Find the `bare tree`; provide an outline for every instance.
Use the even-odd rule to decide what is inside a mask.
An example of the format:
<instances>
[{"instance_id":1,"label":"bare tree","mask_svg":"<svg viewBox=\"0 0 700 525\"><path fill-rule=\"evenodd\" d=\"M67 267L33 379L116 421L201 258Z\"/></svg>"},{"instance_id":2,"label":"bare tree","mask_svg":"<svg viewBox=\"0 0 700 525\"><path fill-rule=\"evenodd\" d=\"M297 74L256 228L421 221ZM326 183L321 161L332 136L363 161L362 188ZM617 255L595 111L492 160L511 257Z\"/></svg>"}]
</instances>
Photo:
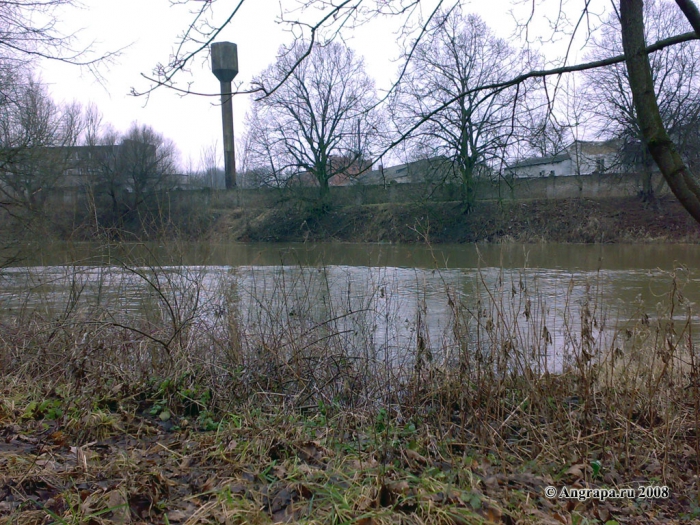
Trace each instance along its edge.
<instances>
[{"instance_id":1,"label":"bare tree","mask_svg":"<svg viewBox=\"0 0 700 525\"><path fill-rule=\"evenodd\" d=\"M306 174L318 184L322 202L329 193L329 181L336 175L354 175L366 167L378 123L371 109L376 102L373 81L365 74L363 61L356 58L352 51L339 43L331 43L326 46L315 48L310 57L293 70L287 80L274 93L256 102L257 107L249 120L252 133L261 138L265 145L255 164L264 166L270 161L274 173L286 179ZM266 90L279 83L304 51L304 45L295 44L281 53L282 58L254 79L254 83Z\"/></svg>"},{"instance_id":2,"label":"bare tree","mask_svg":"<svg viewBox=\"0 0 700 525\"><path fill-rule=\"evenodd\" d=\"M529 130L529 133L525 133L520 136L523 142L524 149L517 152L518 157L532 156L545 157L554 156L562 151L571 141L571 132L568 125L561 122L546 105L533 108L529 108L520 115L519 120L522 129Z\"/></svg>"},{"instance_id":3,"label":"bare tree","mask_svg":"<svg viewBox=\"0 0 700 525\"><path fill-rule=\"evenodd\" d=\"M26 210L42 212L44 200L50 192L52 185L65 175L67 149L54 146L68 146L75 143L79 113L77 105L64 107L51 103L38 104L35 109L47 110L30 120L27 114L31 97L27 90L35 89L35 103L47 98L46 90L40 95L38 86L28 87L25 73L36 59L49 59L87 68L99 79L99 65L110 62L120 52L93 55L89 46L85 48L76 47L73 34L61 31L59 18L65 8L75 5L73 0L0 0L0 180L0 208L14 217L30 220L36 217L36 213L25 214ZM61 123L50 141L46 132L51 131L51 125L39 130L21 132L22 126L38 124L42 117L45 122ZM0 268L13 260L13 255L7 256L8 240L0 243ZM20 236L16 228L12 235ZM43 148L42 156L36 153ZM27 222L22 222L26 232Z\"/></svg>"},{"instance_id":4,"label":"bare tree","mask_svg":"<svg viewBox=\"0 0 700 525\"><path fill-rule=\"evenodd\" d=\"M284 187L299 170L293 166L285 150L284 141L279 139L271 121L265 122L264 108L258 104L254 104L246 116L246 130L243 136L243 158L245 162L244 170L246 179L252 186L280 188Z\"/></svg>"},{"instance_id":5,"label":"bare tree","mask_svg":"<svg viewBox=\"0 0 700 525\"><path fill-rule=\"evenodd\" d=\"M682 117L675 122L673 127L669 129L671 135L676 142L683 159L693 174L700 173L700 99L694 96L694 100L689 100L684 106Z\"/></svg>"},{"instance_id":6,"label":"bare tree","mask_svg":"<svg viewBox=\"0 0 700 525\"><path fill-rule=\"evenodd\" d=\"M619 169L641 169L643 174L643 198L654 201L655 193L652 183L654 160L650 154L636 115L626 67L621 63L609 67L588 71L585 76L586 80L585 98L589 111L595 118L599 134L620 141ZM688 125L697 120L697 112L700 105L698 61L700 57L699 43L690 41L664 49L650 56L651 73L660 113L665 126L670 130L682 152L691 152L692 131ZM646 21L645 34L647 40L656 41L687 31L690 27L685 17L673 2L648 0L644 7ZM619 14L613 13L608 17L599 37L593 41L590 59L599 59L623 52Z\"/></svg>"},{"instance_id":7,"label":"bare tree","mask_svg":"<svg viewBox=\"0 0 700 525\"><path fill-rule=\"evenodd\" d=\"M55 60L87 68L99 78L98 65L111 61L118 55L118 51L95 56L90 46L82 48L76 46L75 35L60 30L60 16L68 7L77 7L77 2L73 0L0 0L0 93L8 95L5 91L6 85L2 80L37 59L46 59Z\"/></svg>"},{"instance_id":8,"label":"bare tree","mask_svg":"<svg viewBox=\"0 0 700 525\"><path fill-rule=\"evenodd\" d=\"M92 146L97 144L103 131L104 123L103 116L96 104L91 102L85 109L83 113L83 132L81 141L82 145Z\"/></svg>"},{"instance_id":9,"label":"bare tree","mask_svg":"<svg viewBox=\"0 0 700 525\"><path fill-rule=\"evenodd\" d=\"M697 179L690 171L678 152L664 125L655 92L653 78L644 35L644 5L642 0L620 0L620 13L622 40L630 87L632 92L636 115L642 133L642 137L673 193L695 219L700 223L700 185ZM700 14L692 0L676 0L694 29L696 37L700 35Z\"/></svg>"},{"instance_id":10,"label":"bare tree","mask_svg":"<svg viewBox=\"0 0 700 525\"><path fill-rule=\"evenodd\" d=\"M38 82L27 78L26 70L30 70L35 61L41 59L54 60L89 69L99 80L99 65L108 63L118 55L119 51L96 55L91 45L85 47L77 46L75 34L61 29L61 18L67 8L79 6L75 0L0 0L0 114L1 141L0 164L3 179L0 202L6 210L29 209L39 211L51 189L64 175L68 168L70 152L67 147L75 145L80 126L80 107L76 104L60 106L51 100L45 88Z\"/></svg>"},{"instance_id":11,"label":"bare tree","mask_svg":"<svg viewBox=\"0 0 700 525\"><path fill-rule=\"evenodd\" d=\"M585 135L590 116L585 107L585 96L580 89L577 75L573 74L562 80L551 81L547 78L541 79L541 83L526 92L515 117L518 123L518 132L515 138L516 151L519 158L536 156L549 157L560 154L573 142Z\"/></svg>"},{"instance_id":12,"label":"bare tree","mask_svg":"<svg viewBox=\"0 0 700 525\"><path fill-rule=\"evenodd\" d=\"M103 204L103 198L107 197L109 201L110 217L110 225L117 225L117 221L125 212L122 198L125 185L124 178L119 170L118 153L120 138L119 134L113 127L109 126L98 134L89 144L90 148L93 152L90 156L88 167L89 177L86 183L88 193L91 197L96 216L104 221L105 210Z\"/></svg>"},{"instance_id":13,"label":"bare tree","mask_svg":"<svg viewBox=\"0 0 700 525\"><path fill-rule=\"evenodd\" d=\"M224 170L219 167L219 156L217 151L218 143L215 141L201 148L198 161L196 161L190 157L186 160L183 173L186 183L190 188L207 189L219 189L225 187L225 177Z\"/></svg>"},{"instance_id":14,"label":"bare tree","mask_svg":"<svg viewBox=\"0 0 700 525\"><path fill-rule=\"evenodd\" d=\"M663 124L656 99L648 56L665 48L700 38L700 13L692 0L675 0L694 30L669 37L647 45L644 34L643 0L620 0L621 30L624 53L597 60L571 64L571 52L577 42L588 43L596 24L590 1L584 2L578 10L560 1L554 11L531 0L516 2L527 7L528 12L520 15L520 35L525 37L527 48L535 41L553 40L565 35L571 39L564 57L546 69L534 69L506 80L469 88L434 110L434 114L464 95L522 84L529 79L560 76L568 73L606 67L626 61L637 118L648 148L673 193L696 220L700 223L700 185L684 163ZM301 67L317 41L324 43L341 35L345 29L352 28L378 17L394 17L401 20L403 36L417 34L416 45L425 36L435 10L423 18L419 0L359 0L337 2L333 0L287 0L280 5L293 7L283 10L279 21L288 24L301 43L306 42L305 50L296 61L292 61L284 74L279 76L276 86L252 86L251 91L261 91L270 96L292 77L292 71ZM199 52L207 49L209 44L237 14L244 1L240 0L221 22L208 18L213 2L200 5L190 25L183 34L176 52L167 64L156 68L152 86L143 92L148 93L160 86L168 86L186 92L192 92L191 88L183 89L177 87L175 78ZM538 10L543 11L551 31L549 36L534 31L532 23ZM411 135L421 123L417 123L401 133L390 147ZM461 2L438 0L436 9ZM403 71L407 70L413 54L409 51Z\"/></svg>"},{"instance_id":15,"label":"bare tree","mask_svg":"<svg viewBox=\"0 0 700 525\"><path fill-rule=\"evenodd\" d=\"M466 211L473 207L475 199L474 182L480 167L483 171L502 158L509 139L512 135L513 113L518 95L518 87L479 91L469 91L475 87L506 80L515 72L525 68L527 60L515 52L505 41L494 36L483 20L475 15L464 15L459 5L451 10L438 13L427 28L427 35L415 47L411 46L412 57L402 78L395 91L392 107L395 123L401 131L420 121L420 125L411 135L410 141L422 148L431 148L434 155L444 156L452 160L462 188Z\"/></svg>"},{"instance_id":16,"label":"bare tree","mask_svg":"<svg viewBox=\"0 0 700 525\"><path fill-rule=\"evenodd\" d=\"M245 188L272 187L277 188L285 187L285 181L282 174L277 171L277 158L273 151L269 131L257 121L259 117L259 107L254 104L246 115L246 130L239 138L236 145L238 172L240 176L240 187Z\"/></svg>"},{"instance_id":17,"label":"bare tree","mask_svg":"<svg viewBox=\"0 0 700 525\"><path fill-rule=\"evenodd\" d=\"M82 128L81 109L78 104L60 105L53 101L45 86L31 78L8 87L13 96L0 105L0 191L3 206L9 211L17 209L27 210L33 215L41 215L47 197L63 183L72 165L72 147L76 145Z\"/></svg>"},{"instance_id":18,"label":"bare tree","mask_svg":"<svg viewBox=\"0 0 700 525\"><path fill-rule=\"evenodd\" d=\"M98 215L110 226L122 227L134 221L140 224L150 217L151 208L158 205L160 194L174 187L177 153L174 144L147 125L132 124L131 128L125 133L121 135L111 130L104 132L96 145L92 149L90 157L91 192L95 197ZM106 197L109 203L109 214L101 205Z\"/></svg>"},{"instance_id":19,"label":"bare tree","mask_svg":"<svg viewBox=\"0 0 700 525\"><path fill-rule=\"evenodd\" d=\"M220 188L225 187L225 175L223 170L220 166L217 141L214 142L202 148L200 153L199 172L203 187L214 188Z\"/></svg>"},{"instance_id":20,"label":"bare tree","mask_svg":"<svg viewBox=\"0 0 700 525\"><path fill-rule=\"evenodd\" d=\"M139 213L147 201L148 197L157 193L171 188L175 181L176 159L176 150L173 142L165 138L149 126L133 124L123 137L117 160L118 171L122 178L126 192L131 197L127 199L127 205L130 213Z\"/></svg>"}]
</instances>

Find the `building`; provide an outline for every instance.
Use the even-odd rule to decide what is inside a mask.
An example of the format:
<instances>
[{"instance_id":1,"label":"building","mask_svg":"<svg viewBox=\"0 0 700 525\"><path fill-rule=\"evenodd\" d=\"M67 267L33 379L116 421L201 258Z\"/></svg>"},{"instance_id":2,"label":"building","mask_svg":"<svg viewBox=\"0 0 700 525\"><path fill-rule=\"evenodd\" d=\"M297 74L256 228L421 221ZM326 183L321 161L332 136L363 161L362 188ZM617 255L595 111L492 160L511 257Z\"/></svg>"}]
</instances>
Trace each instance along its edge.
<instances>
[{"instance_id":1,"label":"building","mask_svg":"<svg viewBox=\"0 0 700 525\"><path fill-rule=\"evenodd\" d=\"M359 175L368 171L371 167L371 162L361 158L355 159L349 156L332 156L329 157L330 170L335 173L328 181L328 186L347 186L353 184L355 180ZM318 187L319 183L317 177L311 172L305 171L297 174L291 177L288 182L287 186L305 186Z\"/></svg>"},{"instance_id":2,"label":"building","mask_svg":"<svg viewBox=\"0 0 700 525\"><path fill-rule=\"evenodd\" d=\"M558 154L550 157L538 157L522 160L512 165L508 170L509 175L518 178L529 178L551 176L563 176L588 175L596 173L617 172L623 171L620 160L620 143L616 139L606 141L575 141Z\"/></svg>"},{"instance_id":3,"label":"building","mask_svg":"<svg viewBox=\"0 0 700 525\"><path fill-rule=\"evenodd\" d=\"M50 194L68 201L73 200L73 196L81 191L96 178L96 168L104 159L114 155L116 146L64 146L60 147L32 147L12 148L3 150L0 163L0 192L6 196L30 204L45 200Z\"/></svg>"},{"instance_id":4,"label":"building","mask_svg":"<svg viewBox=\"0 0 700 525\"><path fill-rule=\"evenodd\" d=\"M549 176L566 176L573 175L572 160L567 151L558 155L546 157L537 157L520 161L511 166L507 172L512 176L518 178L529 178Z\"/></svg>"},{"instance_id":5,"label":"building","mask_svg":"<svg viewBox=\"0 0 700 525\"><path fill-rule=\"evenodd\" d=\"M432 157L434 158L423 159L386 168L381 165L378 169L367 172L358 176L354 182L355 184L370 185L413 184L428 182L444 182L454 178L453 164L444 156Z\"/></svg>"},{"instance_id":6,"label":"building","mask_svg":"<svg viewBox=\"0 0 700 525\"><path fill-rule=\"evenodd\" d=\"M337 172L334 176L329 179L329 186L347 186L352 184L357 177L364 173L368 172L371 168L372 163L362 158L357 159L346 156L331 156L330 161L332 169Z\"/></svg>"},{"instance_id":7,"label":"building","mask_svg":"<svg viewBox=\"0 0 700 525\"><path fill-rule=\"evenodd\" d=\"M26 147L6 149L0 157L0 194L15 200L22 201L31 206L44 201L51 195L56 202L75 203L80 195L103 190L108 186L110 191L133 192L138 184L138 191L163 184L167 177L169 186L172 176L168 173L158 173L157 149L155 145L125 139L121 144L106 145Z\"/></svg>"}]
</instances>

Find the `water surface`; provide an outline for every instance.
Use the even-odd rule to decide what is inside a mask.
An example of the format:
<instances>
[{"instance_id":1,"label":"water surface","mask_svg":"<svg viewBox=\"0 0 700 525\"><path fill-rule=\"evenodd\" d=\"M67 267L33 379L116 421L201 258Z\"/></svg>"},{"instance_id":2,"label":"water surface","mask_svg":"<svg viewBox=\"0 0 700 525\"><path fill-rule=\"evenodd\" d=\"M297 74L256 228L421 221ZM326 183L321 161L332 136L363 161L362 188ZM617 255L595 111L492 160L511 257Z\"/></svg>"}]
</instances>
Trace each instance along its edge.
<instances>
[{"instance_id":1,"label":"water surface","mask_svg":"<svg viewBox=\"0 0 700 525\"><path fill-rule=\"evenodd\" d=\"M427 347L435 358L449 359L465 340L475 344L476 338L513 339L556 364L582 344L582 323L591 323L596 344L601 347L616 345L615 334L647 316L652 320L669 314L672 288L681 287L683 303L674 305L674 317L680 327L700 300L700 273L693 263L700 259L700 245L441 245L437 247L369 244L174 244L99 246L88 244L33 245L24 253L21 264L2 271L0 302L4 317L31 312L49 319L81 312L127 325L149 315L152 322L196 322L215 326L221 318L233 311L251 337L284 338L284 325L312 338L326 338L359 352L371 349L379 359L410 360L419 344Z\"/></svg>"}]
</instances>

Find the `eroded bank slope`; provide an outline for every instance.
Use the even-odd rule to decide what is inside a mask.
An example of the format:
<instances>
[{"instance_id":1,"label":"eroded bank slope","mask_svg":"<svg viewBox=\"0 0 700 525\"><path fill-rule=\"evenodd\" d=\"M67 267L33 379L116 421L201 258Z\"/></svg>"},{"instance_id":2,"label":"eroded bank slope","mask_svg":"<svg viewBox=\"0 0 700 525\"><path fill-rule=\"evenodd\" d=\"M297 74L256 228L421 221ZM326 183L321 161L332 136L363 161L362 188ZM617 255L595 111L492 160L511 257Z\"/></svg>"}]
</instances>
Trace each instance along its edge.
<instances>
[{"instance_id":1,"label":"eroded bank slope","mask_svg":"<svg viewBox=\"0 0 700 525\"><path fill-rule=\"evenodd\" d=\"M471 214L464 214L460 202L420 204L382 204L335 207L323 214L305 205L282 203L273 208L256 209L233 208L216 210L218 218L211 231L212 238L241 241L291 241L392 242L408 243L429 241L436 243L509 242L631 243L646 242L700 243L700 228L674 199L668 197L651 206L637 198L618 198L539 200L500 203L483 201Z\"/></svg>"}]
</instances>

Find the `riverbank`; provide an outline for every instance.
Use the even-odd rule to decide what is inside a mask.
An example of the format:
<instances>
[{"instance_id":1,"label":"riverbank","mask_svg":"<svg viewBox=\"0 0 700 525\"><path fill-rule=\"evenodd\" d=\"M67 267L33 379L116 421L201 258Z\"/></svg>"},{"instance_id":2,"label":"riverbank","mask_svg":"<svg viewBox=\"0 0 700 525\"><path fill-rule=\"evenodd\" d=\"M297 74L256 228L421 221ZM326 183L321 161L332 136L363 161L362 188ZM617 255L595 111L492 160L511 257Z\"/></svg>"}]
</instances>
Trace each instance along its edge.
<instances>
[{"instance_id":1,"label":"riverbank","mask_svg":"<svg viewBox=\"0 0 700 525\"><path fill-rule=\"evenodd\" d=\"M443 302L451 314L438 337L430 338L426 325L428 305L416 310L411 340L391 351L374 336L379 319L367 313L371 306L317 297L302 271L279 281L255 280L258 286L271 285L275 296L250 308L238 301L246 290L222 279L215 303L204 298L201 278L185 268L136 266L129 273L147 285L151 299L140 308L113 307L102 292L96 306L79 301L88 284L75 275L69 299L56 314L20 307L0 321L0 524L248 523L473 524L654 524L695 523L700 515L700 363L694 341L696 319L677 275L656 297L653 315L640 311L628 318L608 319L596 281L587 282L581 295L572 280L554 319L545 318L543 296L523 278L490 286L482 275L483 295L459 293L445 282ZM388 308L390 291L378 282L373 295ZM565 345L555 346L557 327L566 327ZM376 313L403 324L383 307ZM616 489L630 489L632 493L610 498ZM322 305L320 319L310 305Z\"/></svg>"},{"instance_id":2,"label":"riverbank","mask_svg":"<svg viewBox=\"0 0 700 525\"><path fill-rule=\"evenodd\" d=\"M130 216L114 223L97 219L88 206L77 208L61 204L53 207L48 215L2 217L0 224L0 250L11 251L12 243L50 240L69 241L166 241L171 240L227 242L332 242L425 244L582 243L700 243L700 227L673 197L662 197L652 204L644 202L639 197L606 197L479 201L471 212L466 214L460 201L415 200L406 202L354 203L333 198L322 213L314 196L269 191L264 202L242 205L243 198L235 192L183 192L139 217Z\"/></svg>"},{"instance_id":3,"label":"riverbank","mask_svg":"<svg viewBox=\"0 0 700 525\"><path fill-rule=\"evenodd\" d=\"M291 410L276 403L234 406L215 420L171 415L162 418L162 392L146 385L112 383L101 389L75 383L54 383L42 389L4 376L0 422L0 524L194 524L205 523L248 524L286 523L429 524L670 524L695 523L698 516L696 497L698 489L693 452L687 445L666 450L661 458L654 457L656 432L630 425L626 455L618 445L598 446L596 433L570 434L583 414L583 406L561 405L556 410L570 414L569 425L557 427L553 418L536 422L524 398L479 429L466 414L400 415L384 410L346 411L333 406ZM615 488L631 488L635 497L600 496L602 488L610 495ZM573 494L598 489L593 497L560 496L565 488ZM553 378L539 383L539 387L561 389L561 384ZM520 435L524 421L542 437ZM547 486L556 488L556 497L546 496Z\"/></svg>"},{"instance_id":4,"label":"riverbank","mask_svg":"<svg viewBox=\"0 0 700 525\"><path fill-rule=\"evenodd\" d=\"M214 210L217 218L208 235L210 239L240 241L291 242L319 241L418 243L507 243L700 243L700 228L675 199L668 197L660 200L652 206L632 197L589 199L564 199L498 202L490 201L480 202L472 213L464 214L460 202L434 202L427 204L408 204L394 203L335 207L324 214L299 204L281 203L277 207L261 209L226 208Z\"/></svg>"}]
</instances>

